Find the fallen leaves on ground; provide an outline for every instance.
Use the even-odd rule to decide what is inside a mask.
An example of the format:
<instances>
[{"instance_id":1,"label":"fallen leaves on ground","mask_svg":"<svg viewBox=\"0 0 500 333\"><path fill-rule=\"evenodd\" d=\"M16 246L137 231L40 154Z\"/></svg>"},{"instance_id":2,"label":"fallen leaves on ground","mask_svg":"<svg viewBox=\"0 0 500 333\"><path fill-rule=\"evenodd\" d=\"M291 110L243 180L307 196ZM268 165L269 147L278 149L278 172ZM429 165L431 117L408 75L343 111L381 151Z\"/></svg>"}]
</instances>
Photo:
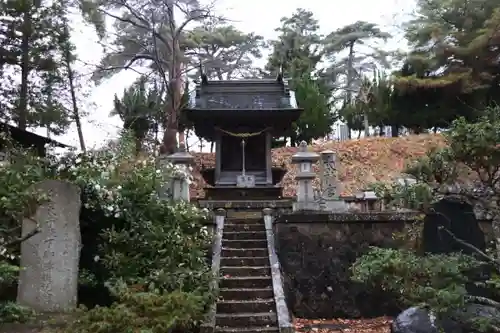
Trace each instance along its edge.
<instances>
[{"instance_id":1,"label":"fallen leaves on ground","mask_svg":"<svg viewBox=\"0 0 500 333\"><path fill-rule=\"evenodd\" d=\"M362 319L335 319L331 320L321 319L311 320L299 318L294 319L294 325L296 332L311 333L389 333L390 331L391 318L387 317L378 317L380 318Z\"/></svg>"},{"instance_id":2,"label":"fallen leaves on ground","mask_svg":"<svg viewBox=\"0 0 500 333\"><path fill-rule=\"evenodd\" d=\"M338 141L317 141L309 149L318 153L325 150L330 150L336 152L339 165L339 177L341 184L342 195L352 195L365 189L367 185L377 181L390 182L399 177L407 163L425 154L431 147L444 145L444 138L437 134L424 134L422 135L412 135L395 138L377 137L356 140ZM272 150L273 166L280 167L284 166L288 171L281 183L284 197L290 197L295 195L296 181L294 180L296 173L296 168L290 163L292 155L296 153L298 148L292 147L285 147ZM202 165L207 168L215 168L215 153L196 153L195 157L196 165L193 172L194 182L191 187L191 197L196 198L203 198L204 194L203 188L207 186L200 173ZM314 186L318 187L320 179L316 178ZM315 165L314 169L317 173L319 165Z\"/></svg>"}]
</instances>

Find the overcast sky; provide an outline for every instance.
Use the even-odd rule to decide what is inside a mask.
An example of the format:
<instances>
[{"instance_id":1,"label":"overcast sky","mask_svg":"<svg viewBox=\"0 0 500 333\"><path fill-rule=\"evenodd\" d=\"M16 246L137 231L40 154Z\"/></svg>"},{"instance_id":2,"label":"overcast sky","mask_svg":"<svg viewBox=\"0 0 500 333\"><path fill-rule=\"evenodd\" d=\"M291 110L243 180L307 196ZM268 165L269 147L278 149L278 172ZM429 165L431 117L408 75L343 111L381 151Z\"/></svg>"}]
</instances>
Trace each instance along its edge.
<instances>
[{"instance_id":1,"label":"overcast sky","mask_svg":"<svg viewBox=\"0 0 500 333\"><path fill-rule=\"evenodd\" d=\"M415 0L345 0L341 1L317 0L253 0L249 1L237 0L219 0L216 6L219 13L232 20L236 27L245 32L252 32L262 35L267 39L277 37L274 29L278 27L280 18L284 16L289 16L299 7L312 11L319 22L322 34L326 34L342 26L361 20L377 23L395 35L399 32L395 27L407 14L413 12ZM119 119L109 117L109 112L112 108L113 97L115 93L119 94L136 79L137 74L133 72L123 72L108 80L100 86L93 89L84 107L88 113L83 125L84 136L88 147L100 146L107 141L116 137L121 124ZM79 19L75 18L73 25L75 32L73 37L77 48L78 58L87 63L97 63L102 55L101 47L97 42L97 38L92 29L83 25ZM57 139L63 143L78 146L76 130L74 126L67 134ZM388 45L389 49L404 48L404 42L399 34Z\"/></svg>"}]
</instances>

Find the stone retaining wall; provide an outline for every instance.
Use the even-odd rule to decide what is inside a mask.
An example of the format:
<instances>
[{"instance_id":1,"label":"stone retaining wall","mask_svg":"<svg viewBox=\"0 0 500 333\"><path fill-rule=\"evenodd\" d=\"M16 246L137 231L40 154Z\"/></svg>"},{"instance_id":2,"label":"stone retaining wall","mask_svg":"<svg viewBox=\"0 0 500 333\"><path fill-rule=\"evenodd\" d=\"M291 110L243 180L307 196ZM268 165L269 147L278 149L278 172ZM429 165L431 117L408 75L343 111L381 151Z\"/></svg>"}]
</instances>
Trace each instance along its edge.
<instances>
[{"instance_id":1,"label":"stone retaining wall","mask_svg":"<svg viewBox=\"0 0 500 333\"><path fill-rule=\"evenodd\" d=\"M374 212L365 213L300 213L280 215L275 221L274 230L278 255L283 272L286 298L289 308L296 317L309 318L324 318L372 316L396 314L398 310L393 297L379 290L368 290L363 286L350 281L350 267L354 261L368 250L369 246L392 247L400 246L394 238L393 233L404 230L405 224L415 220L416 213ZM487 223L482 223L484 232L488 229Z\"/></svg>"}]
</instances>

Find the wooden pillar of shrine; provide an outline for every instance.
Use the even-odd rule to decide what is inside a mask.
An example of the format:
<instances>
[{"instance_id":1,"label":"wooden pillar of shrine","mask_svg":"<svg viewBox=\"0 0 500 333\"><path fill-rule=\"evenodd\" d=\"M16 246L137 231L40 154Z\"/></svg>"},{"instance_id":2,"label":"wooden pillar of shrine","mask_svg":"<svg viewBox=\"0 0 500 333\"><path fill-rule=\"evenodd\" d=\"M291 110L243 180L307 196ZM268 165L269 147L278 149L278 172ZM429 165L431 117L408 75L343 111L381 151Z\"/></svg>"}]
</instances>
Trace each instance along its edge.
<instances>
[{"instance_id":1,"label":"wooden pillar of shrine","mask_svg":"<svg viewBox=\"0 0 500 333\"><path fill-rule=\"evenodd\" d=\"M271 131L266 131L265 134L265 140L266 148L265 146L266 152L266 181L267 185L271 185L273 184L272 175L272 153L271 149L272 141L272 136L270 132Z\"/></svg>"},{"instance_id":2,"label":"wooden pillar of shrine","mask_svg":"<svg viewBox=\"0 0 500 333\"><path fill-rule=\"evenodd\" d=\"M221 135L218 131L215 135L215 152L216 156L215 175L214 179L215 185L218 185L220 181L221 169Z\"/></svg>"}]
</instances>

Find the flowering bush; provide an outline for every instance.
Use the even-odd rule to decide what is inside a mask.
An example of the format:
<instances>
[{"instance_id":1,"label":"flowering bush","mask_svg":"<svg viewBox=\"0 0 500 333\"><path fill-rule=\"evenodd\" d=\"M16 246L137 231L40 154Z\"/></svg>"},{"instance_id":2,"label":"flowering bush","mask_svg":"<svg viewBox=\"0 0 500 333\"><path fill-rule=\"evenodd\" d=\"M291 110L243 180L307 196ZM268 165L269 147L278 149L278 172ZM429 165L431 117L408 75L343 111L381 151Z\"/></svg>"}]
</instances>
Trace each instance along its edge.
<instances>
[{"instance_id":1,"label":"flowering bush","mask_svg":"<svg viewBox=\"0 0 500 333\"><path fill-rule=\"evenodd\" d=\"M86 330L80 324L85 322L85 318L103 318L120 321L117 311L135 313L152 301L159 307L170 307L174 305L161 303L177 300L172 293L180 293L196 304L178 305L185 310L167 315L162 314L163 326L169 328L189 322L188 318L197 319L202 315L206 304L211 298L208 288L211 277L209 266L205 260L210 238L208 231L204 224L208 212L186 203L173 203L168 196L169 179L174 175L188 177L187 171L167 163L159 168L154 157L146 156L135 158L133 151L129 152L129 141L125 138L116 148L77 154L73 152L62 154L51 152L47 158L23 158L15 168L0 169L0 187L4 189L0 197L0 208L8 208L0 218L9 218L12 225L20 230L22 217L30 217L35 207L45 199L43 193L33 193L32 185L44 179L62 179L78 184L82 190L82 202L81 223L83 248L80 265L82 281L91 281L95 285L105 286L113 292L115 303L112 307L91 309L72 328L79 331ZM141 321L133 326L145 330L150 329L148 321ZM13 248L4 259L11 258L14 265L17 252ZM175 313L182 313L182 317L177 318ZM83 260L90 257L92 262Z\"/></svg>"}]
</instances>

